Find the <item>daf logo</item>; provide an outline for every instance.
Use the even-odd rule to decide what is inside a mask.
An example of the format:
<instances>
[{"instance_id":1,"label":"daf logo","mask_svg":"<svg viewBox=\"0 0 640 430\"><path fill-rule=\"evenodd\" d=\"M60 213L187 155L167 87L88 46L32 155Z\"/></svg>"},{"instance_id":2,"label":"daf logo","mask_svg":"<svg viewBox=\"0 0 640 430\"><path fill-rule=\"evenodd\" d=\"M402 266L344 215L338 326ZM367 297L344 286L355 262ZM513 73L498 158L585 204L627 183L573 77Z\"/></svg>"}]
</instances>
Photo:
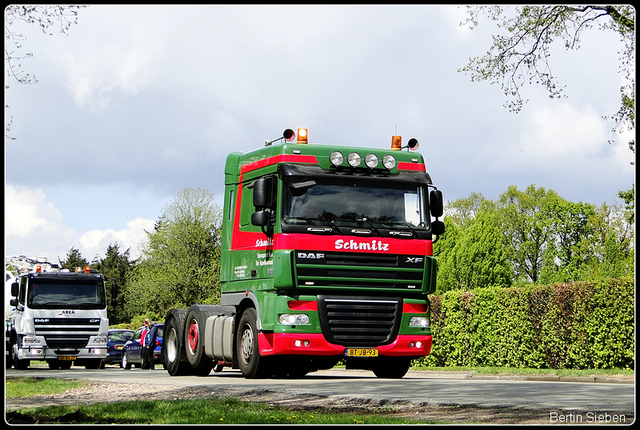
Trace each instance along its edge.
<instances>
[{"instance_id":1,"label":"daf logo","mask_svg":"<svg viewBox=\"0 0 640 430\"><path fill-rule=\"evenodd\" d=\"M89 322L90 324L94 324L100 322L100 319L90 319Z\"/></svg>"},{"instance_id":2,"label":"daf logo","mask_svg":"<svg viewBox=\"0 0 640 430\"><path fill-rule=\"evenodd\" d=\"M407 257L407 259L405 263L412 264L416 264L423 263L424 259L421 257Z\"/></svg>"},{"instance_id":3,"label":"daf logo","mask_svg":"<svg viewBox=\"0 0 640 430\"><path fill-rule=\"evenodd\" d=\"M34 321L36 323L48 323L49 321L49 319L47 318L35 318Z\"/></svg>"},{"instance_id":4,"label":"daf logo","mask_svg":"<svg viewBox=\"0 0 640 430\"><path fill-rule=\"evenodd\" d=\"M326 254L322 253L310 253L298 252L297 256L301 259L324 259Z\"/></svg>"}]
</instances>

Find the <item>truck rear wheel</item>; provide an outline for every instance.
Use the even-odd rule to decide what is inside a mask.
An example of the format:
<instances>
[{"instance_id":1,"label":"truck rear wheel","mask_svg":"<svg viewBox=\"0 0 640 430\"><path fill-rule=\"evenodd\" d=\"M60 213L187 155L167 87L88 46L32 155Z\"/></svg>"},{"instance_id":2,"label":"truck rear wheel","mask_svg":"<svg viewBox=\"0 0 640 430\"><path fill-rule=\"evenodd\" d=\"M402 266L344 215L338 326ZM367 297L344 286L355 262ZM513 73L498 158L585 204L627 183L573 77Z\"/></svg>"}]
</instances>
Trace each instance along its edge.
<instances>
[{"instance_id":1,"label":"truck rear wheel","mask_svg":"<svg viewBox=\"0 0 640 430\"><path fill-rule=\"evenodd\" d=\"M207 376L213 367L213 360L206 356L204 344L205 341L204 336L206 316L198 307L192 306L188 311L184 331L184 342L187 360L193 369L193 373L199 376Z\"/></svg>"},{"instance_id":2,"label":"truck rear wheel","mask_svg":"<svg viewBox=\"0 0 640 430\"><path fill-rule=\"evenodd\" d=\"M187 361L183 361L184 355L184 349L182 340L184 335L184 329L182 322L186 316L186 310L172 309L166 319L165 324L162 350L163 358L163 362L168 372L171 376L179 376L191 374L191 366Z\"/></svg>"},{"instance_id":3,"label":"truck rear wheel","mask_svg":"<svg viewBox=\"0 0 640 430\"><path fill-rule=\"evenodd\" d=\"M270 368L267 358L260 356L258 339L257 320L257 314L254 308L249 308L244 311L241 317L238 325L236 347L236 353L239 367L245 378L251 379L263 377L268 375Z\"/></svg>"}]
</instances>

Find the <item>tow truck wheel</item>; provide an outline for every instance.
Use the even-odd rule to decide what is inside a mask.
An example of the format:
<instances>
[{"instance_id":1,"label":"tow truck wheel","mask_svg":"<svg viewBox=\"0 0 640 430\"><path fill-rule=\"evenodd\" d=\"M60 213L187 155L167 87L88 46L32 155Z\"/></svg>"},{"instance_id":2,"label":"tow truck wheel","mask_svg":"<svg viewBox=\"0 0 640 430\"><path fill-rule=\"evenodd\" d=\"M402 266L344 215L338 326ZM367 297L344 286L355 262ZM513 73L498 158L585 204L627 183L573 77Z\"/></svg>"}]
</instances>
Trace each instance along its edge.
<instances>
[{"instance_id":1,"label":"tow truck wheel","mask_svg":"<svg viewBox=\"0 0 640 430\"><path fill-rule=\"evenodd\" d=\"M12 349L12 357L13 365L16 370L25 370L29 367L30 363L30 360L22 360L18 359L18 355L16 350L18 345L14 345Z\"/></svg>"},{"instance_id":2,"label":"tow truck wheel","mask_svg":"<svg viewBox=\"0 0 640 430\"><path fill-rule=\"evenodd\" d=\"M268 359L260 356L258 340L257 319L256 311L252 308L247 308L241 316L238 327L237 334L238 338L236 343L237 349L238 364L244 377L250 379L258 378L268 375L269 367Z\"/></svg>"},{"instance_id":3,"label":"tow truck wheel","mask_svg":"<svg viewBox=\"0 0 640 430\"><path fill-rule=\"evenodd\" d=\"M181 340L183 337L183 327L180 321L182 321L186 315L186 311L184 315L168 315L165 323L162 352L164 365L166 369L171 376L189 375L191 368L188 362L182 361L184 354L183 348Z\"/></svg>"},{"instance_id":4,"label":"tow truck wheel","mask_svg":"<svg viewBox=\"0 0 640 430\"><path fill-rule=\"evenodd\" d=\"M187 315L184 333L184 341L187 360L191 366L193 373L199 376L204 376L208 375L213 367L213 362L211 358L207 357L204 351L204 344L205 316L197 307L193 307L188 311Z\"/></svg>"}]
</instances>

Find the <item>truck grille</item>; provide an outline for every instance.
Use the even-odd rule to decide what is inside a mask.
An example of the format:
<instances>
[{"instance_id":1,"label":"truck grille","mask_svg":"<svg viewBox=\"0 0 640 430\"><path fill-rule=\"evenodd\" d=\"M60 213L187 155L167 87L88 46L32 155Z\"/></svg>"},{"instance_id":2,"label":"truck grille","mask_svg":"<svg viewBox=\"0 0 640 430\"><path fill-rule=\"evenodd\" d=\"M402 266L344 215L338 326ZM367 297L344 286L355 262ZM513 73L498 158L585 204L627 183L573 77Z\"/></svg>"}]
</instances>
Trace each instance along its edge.
<instances>
[{"instance_id":1,"label":"truck grille","mask_svg":"<svg viewBox=\"0 0 640 430\"><path fill-rule=\"evenodd\" d=\"M394 255L371 253L339 252L328 252L320 253L312 251L296 251L296 271L299 288L312 287L365 288L403 290L421 290L425 264L423 255Z\"/></svg>"},{"instance_id":2,"label":"truck grille","mask_svg":"<svg viewBox=\"0 0 640 430\"><path fill-rule=\"evenodd\" d=\"M46 342L48 347L58 349L62 348L67 349L71 348L76 349L84 348L87 344L90 337L98 334L100 326L101 318L35 318L34 321L36 335L44 336Z\"/></svg>"},{"instance_id":3,"label":"truck grille","mask_svg":"<svg viewBox=\"0 0 640 430\"><path fill-rule=\"evenodd\" d=\"M320 321L324 337L331 343L348 346L376 346L391 343L398 333L403 303L401 298L395 298L318 296L318 308Z\"/></svg>"}]
</instances>

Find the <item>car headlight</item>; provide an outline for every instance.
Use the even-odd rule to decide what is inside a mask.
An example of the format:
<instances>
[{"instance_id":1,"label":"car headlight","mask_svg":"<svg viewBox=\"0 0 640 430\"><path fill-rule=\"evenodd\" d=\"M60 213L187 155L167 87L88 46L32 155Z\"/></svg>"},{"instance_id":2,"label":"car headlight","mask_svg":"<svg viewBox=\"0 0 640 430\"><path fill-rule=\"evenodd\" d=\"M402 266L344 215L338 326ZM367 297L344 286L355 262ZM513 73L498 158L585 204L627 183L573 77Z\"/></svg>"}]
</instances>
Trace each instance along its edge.
<instances>
[{"instance_id":1,"label":"car headlight","mask_svg":"<svg viewBox=\"0 0 640 430\"><path fill-rule=\"evenodd\" d=\"M305 314L280 314L279 317L279 323L283 325L309 325L310 321L309 316Z\"/></svg>"}]
</instances>

